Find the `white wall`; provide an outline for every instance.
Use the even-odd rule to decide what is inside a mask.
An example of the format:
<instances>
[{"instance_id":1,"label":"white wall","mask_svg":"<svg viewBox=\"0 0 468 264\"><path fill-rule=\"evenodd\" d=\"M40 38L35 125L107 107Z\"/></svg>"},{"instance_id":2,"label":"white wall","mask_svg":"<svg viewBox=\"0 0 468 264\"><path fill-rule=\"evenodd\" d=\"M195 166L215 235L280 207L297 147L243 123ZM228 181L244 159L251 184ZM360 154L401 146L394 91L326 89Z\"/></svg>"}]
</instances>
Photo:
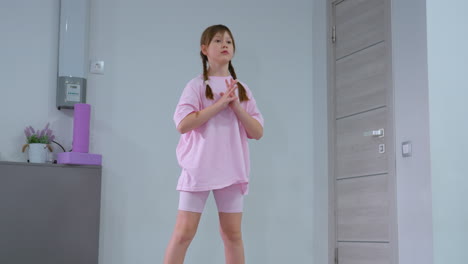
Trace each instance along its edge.
<instances>
[{"instance_id":1,"label":"white wall","mask_svg":"<svg viewBox=\"0 0 468 264\"><path fill-rule=\"evenodd\" d=\"M67 146L71 146L72 112L66 110L61 112L56 110L55 105L56 78L57 74L58 34L59 19L58 14L59 0L35 1L28 0L10 1L2 0L0 11L0 31L2 38L0 42L0 77L1 81L0 90L0 160L27 161L27 155L21 152L21 147L26 141L23 131L26 126L31 125L35 128L43 128L48 121L57 134L57 140Z\"/></svg>"},{"instance_id":2,"label":"white wall","mask_svg":"<svg viewBox=\"0 0 468 264\"><path fill-rule=\"evenodd\" d=\"M396 166L398 237L398 254L399 264L411 264L420 263L429 264L433 263L432 248L432 202L429 137L429 115L427 57L426 26L426 0L392 0L391 14L392 18L392 49L395 114ZM401 154L401 143L408 140L412 141L413 157L403 158Z\"/></svg>"},{"instance_id":3,"label":"white wall","mask_svg":"<svg viewBox=\"0 0 468 264\"><path fill-rule=\"evenodd\" d=\"M234 62L239 78L249 85L266 120L264 138L257 142L251 141L252 164L251 192L246 198L243 226L247 263L314 263L314 259L326 258L326 252L314 250L313 242L319 237L326 239L326 227L313 222L317 220L326 225L322 217L314 217L327 206L314 199L326 197L326 191L316 194L321 180L314 179L314 174L327 168L314 168L312 158L321 156L323 149L314 148L314 133L321 130L313 127L313 121L326 106L313 107L314 97L314 86L325 82L323 69L316 73L318 80L313 79L314 56L321 53L322 44L315 45L312 25L314 9L312 1L298 0L288 2L280 1L239 1L227 3L209 0L182 3L143 0L127 1L94 0L91 7L90 59L105 60L105 75L89 75L88 84L88 101L92 106L91 141L90 152L103 154L103 168L100 255L100 263L160 263L173 228L179 198L175 188L179 171L175 155L175 148L179 136L174 127L172 115L181 92L187 81L201 72L201 61L198 54L199 38L204 28L213 24L222 23L228 25L234 34L238 48ZM55 110L59 0L38 1L26 0L15 2L3 0L0 15L2 38L0 69L2 80L0 114L2 127L0 141L1 160L25 161L25 156L18 151L24 140L22 130L26 125L43 126L48 120L57 132L59 141L70 149L71 141L72 112ZM222 243L218 233L216 208L210 198L197 235L188 253L186 263L223 263ZM323 33L317 35L321 42Z\"/></svg>"},{"instance_id":4,"label":"white wall","mask_svg":"<svg viewBox=\"0 0 468 264\"><path fill-rule=\"evenodd\" d=\"M334 227L333 223L329 223L329 182L328 159L329 155L328 148L328 96L327 90L328 86L327 79L327 1L323 0L313 1L313 21L312 25L313 39L313 71L313 100L312 104L313 110L313 146L312 159L313 173L314 217L313 221L314 225L314 242L313 246L314 250L314 263L319 264L327 264L329 260L333 260L334 256L328 254L334 254L334 247L329 253L329 242L334 243L334 239L329 239L329 229Z\"/></svg>"},{"instance_id":5,"label":"white wall","mask_svg":"<svg viewBox=\"0 0 468 264\"><path fill-rule=\"evenodd\" d=\"M468 111L466 107L466 101L468 97L468 88L466 79L467 73L466 61L468 61L468 39L465 27L468 23L466 12L468 4L465 0L449 1L427 0L428 65L429 71L429 87L432 179L433 183L432 191L433 197L434 263L438 264L451 263L466 263L467 259L468 230L467 226L468 220L468 197L466 193L468 182L468 141L466 136L468 132Z\"/></svg>"},{"instance_id":6,"label":"white wall","mask_svg":"<svg viewBox=\"0 0 468 264\"><path fill-rule=\"evenodd\" d=\"M312 34L310 30L312 5L307 0L293 3L256 2L257 9L248 0L225 5L216 1L190 2L181 8L179 3L160 3L151 1L116 2L103 0L92 2L90 56L105 60L106 75L90 77L90 103L94 105L95 149L103 153L105 157L101 241L101 263L128 263L132 262L151 263L160 261L174 225L178 193L174 190L179 170L177 166L174 151L178 138L172 119L175 105L186 82L201 72L201 61L199 57L199 38L204 28L217 22L231 26L238 48L234 62L239 78L249 84L265 117L265 135L262 140L251 144L252 157L251 194L247 195L244 222L244 232L247 261L254 263L304 263L312 261L313 216L312 173L311 161L312 147L312 76ZM185 263L222 263L224 258L221 240L218 233L216 210L211 199ZM114 151L116 141L123 152Z\"/></svg>"}]
</instances>

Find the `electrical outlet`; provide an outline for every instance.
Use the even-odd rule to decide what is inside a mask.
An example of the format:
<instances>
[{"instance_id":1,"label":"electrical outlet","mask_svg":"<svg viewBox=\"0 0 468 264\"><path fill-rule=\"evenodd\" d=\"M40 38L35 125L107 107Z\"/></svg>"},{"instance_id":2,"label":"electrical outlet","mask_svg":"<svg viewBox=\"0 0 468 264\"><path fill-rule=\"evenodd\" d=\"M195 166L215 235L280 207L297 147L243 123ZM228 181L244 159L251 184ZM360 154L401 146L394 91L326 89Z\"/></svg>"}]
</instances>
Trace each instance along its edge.
<instances>
[{"instance_id":1,"label":"electrical outlet","mask_svg":"<svg viewBox=\"0 0 468 264\"><path fill-rule=\"evenodd\" d=\"M100 74L104 74L104 61L91 61L90 66L90 71L91 73Z\"/></svg>"}]
</instances>

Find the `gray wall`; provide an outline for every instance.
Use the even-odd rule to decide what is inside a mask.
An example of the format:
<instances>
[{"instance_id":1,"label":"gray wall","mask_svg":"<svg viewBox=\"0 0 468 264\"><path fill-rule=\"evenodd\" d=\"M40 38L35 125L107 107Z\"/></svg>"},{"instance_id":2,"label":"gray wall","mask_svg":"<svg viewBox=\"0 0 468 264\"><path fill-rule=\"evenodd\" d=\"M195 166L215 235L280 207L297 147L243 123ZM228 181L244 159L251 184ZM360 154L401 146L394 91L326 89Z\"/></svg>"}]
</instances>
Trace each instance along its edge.
<instances>
[{"instance_id":1,"label":"gray wall","mask_svg":"<svg viewBox=\"0 0 468 264\"><path fill-rule=\"evenodd\" d=\"M185 83L202 70L197 48L199 37L205 27L219 22L231 26L238 44L238 52L234 62L240 79L249 84L266 119L265 136L260 142L251 141L252 171L251 193L247 196L244 223L247 262L255 263L325 263L327 255L327 187L325 38L325 1L257 2L254 8L249 1L222 3L208 0L185 3L182 8L177 4L163 2L94 0L91 13L90 58L106 60L106 75L90 75L88 101L93 105L91 152L104 154L100 263L154 263L160 261L174 224L178 196L174 189L179 171L174 155L178 137L172 121L172 113ZM462 210L468 202L464 193L466 183L467 131L465 100L467 91L464 85L467 40L456 25L467 24L462 11L467 9L464 1L451 2L427 1L427 32L428 46L426 54L426 1L392 0L393 49L396 117L397 155L401 141L413 139L415 155L410 159L397 158L399 201L400 263L431 263L432 229L434 233L434 263L462 263L465 259L467 210ZM23 161L27 158L19 149L24 142L22 131L26 125L41 127L50 121L59 141L69 150L71 144L72 112L55 110L59 0L36 1L28 0L13 1L1 0L0 17L0 77L2 81L0 101L0 160ZM216 210L211 197L197 236L190 250L187 263L223 263L222 245L218 234ZM447 40L458 36L455 44ZM430 155L427 131L430 131Z\"/></svg>"},{"instance_id":2,"label":"gray wall","mask_svg":"<svg viewBox=\"0 0 468 264\"><path fill-rule=\"evenodd\" d=\"M429 114L427 56L426 21L426 0L407 1L403 0L392 0L392 51L395 112L396 168L398 235L398 256L400 264L407 264L420 263L429 264L433 263L432 248L433 241L432 234L432 215L429 134ZM408 140L412 141L413 157L403 158L401 154L401 143Z\"/></svg>"},{"instance_id":3,"label":"gray wall","mask_svg":"<svg viewBox=\"0 0 468 264\"><path fill-rule=\"evenodd\" d=\"M467 263L468 226L468 197L466 193L468 182L468 141L466 136L468 132L468 109L465 104L468 96L466 60L468 62L468 38L465 33L464 27L468 24L466 13L468 9L468 2L460 0L449 1L428 0L427 5L428 66L429 76L429 101L431 144L431 156L433 207L434 255L434 263L438 264L451 263Z\"/></svg>"},{"instance_id":4,"label":"gray wall","mask_svg":"<svg viewBox=\"0 0 468 264\"><path fill-rule=\"evenodd\" d=\"M466 165L468 161L466 135L468 131L466 100L468 93L466 86L466 67L464 63L468 58L466 48L468 41L461 26L467 24L466 12L468 5L465 0L452 1L422 0L414 1L392 0L393 23L393 65L395 89L397 151L402 140L413 140L414 157L405 159L397 154L397 159L399 251L400 264L411 263L466 263L467 226L468 218L466 188L468 182Z\"/></svg>"},{"instance_id":5,"label":"gray wall","mask_svg":"<svg viewBox=\"0 0 468 264\"><path fill-rule=\"evenodd\" d=\"M173 111L186 82L201 72L199 53L199 39L204 27L222 22L232 29L239 48L233 62L240 79L249 85L266 120L264 139L251 142L252 163L251 192L246 198L243 229L248 263L309 263L326 258L326 251L315 251L313 243L326 245L326 219L320 213L325 213L326 186L313 185L323 183L324 164L314 168L313 157L320 157L325 149L317 149L314 133L325 133L312 125L318 116L321 123L325 122L324 105L313 106L320 99L313 96L324 92L325 82L324 72L313 56L324 62L323 30L314 35L313 14L319 14L312 1L256 1L255 7L251 1L222 2L209 0L180 3L164 1L125 1L95 0L91 7L90 58L105 60L105 75L89 75L88 101L92 106L91 141L90 152L103 154L103 171L100 252L100 263L160 263L175 222L178 198L175 186L179 172L174 151L179 137L172 120ZM1 95L0 114L2 125L0 141L0 159L19 161L27 159L19 150L24 141L22 131L26 125L43 126L48 120L57 132L58 139L69 150L71 143L72 112L55 110L58 27L58 0L38 1L25 0L12 2L3 0L0 11L1 31L6 40L1 42ZM188 253L187 263L222 263L224 258L215 205L210 197L197 235ZM314 19L323 24L324 16ZM320 172L322 178L315 179L314 174ZM320 91L314 92L314 85L320 86Z\"/></svg>"},{"instance_id":6,"label":"gray wall","mask_svg":"<svg viewBox=\"0 0 468 264\"><path fill-rule=\"evenodd\" d=\"M329 239L329 228L333 228L333 223L329 223L329 200L328 141L328 116L327 112L328 108L327 81L327 32L327 1L313 1L313 21L312 25L313 37L313 41L312 45L313 49L313 71L313 103L312 101L313 113L313 145L312 158L313 174L314 216L313 220L314 226L314 242L313 246L314 250L314 263L321 264L328 263L328 260L333 260L333 256L328 253L334 254L334 250L329 250L329 242L334 243L334 239Z\"/></svg>"},{"instance_id":7,"label":"gray wall","mask_svg":"<svg viewBox=\"0 0 468 264\"><path fill-rule=\"evenodd\" d=\"M179 136L174 127L172 116L177 101L187 81L200 73L202 68L199 52L199 38L204 28L212 24L221 23L228 25L233 32L238 48L234 63L239 78L251 87L266 121L264 139L251 144L252 161L251 192L246 198L244 227L247 263L307 263L313 260L313 222L312 125L312 30L312 3L308 1L296 1L292 3L261 1L252 6L251 2L243 1L226 4L215 1L189 2L182 7L176 2L133 1L121 2L103 0L93 2L91 18L90 57L105 60L105 75L92 75L89 79L89 98L94 110L94 149L104 155L102 224L101 237L101 263L152 263L160 261L174 225L178 199L175 184L180 171L175 160L175 149ZM186 263L222 263L224 258L222 243L218 233L218 220L215 207L210 199L196 237L188 253Z\"/></svg>"},{"instance_id":8,"label":"gray wall","mask_svg":"<svg viewBox=\"0 0 468 264\"><path fill-rule=\"evenodd\" d=\"M40 1L24 0L14 1L0 0L0 32L1 36L0 47L0 123L0 160L19 161L26 161L27 157L21 150L21 146L25 143L24 128L29 125L42 129L49 122L56 133L58 141L67 146L71 146L71 138L72 124L71 120L72 112L68 111L58 112L55 107L55 99L57 68L58 45L59 1L55 0Z\"/></svg>"}]
</instances>

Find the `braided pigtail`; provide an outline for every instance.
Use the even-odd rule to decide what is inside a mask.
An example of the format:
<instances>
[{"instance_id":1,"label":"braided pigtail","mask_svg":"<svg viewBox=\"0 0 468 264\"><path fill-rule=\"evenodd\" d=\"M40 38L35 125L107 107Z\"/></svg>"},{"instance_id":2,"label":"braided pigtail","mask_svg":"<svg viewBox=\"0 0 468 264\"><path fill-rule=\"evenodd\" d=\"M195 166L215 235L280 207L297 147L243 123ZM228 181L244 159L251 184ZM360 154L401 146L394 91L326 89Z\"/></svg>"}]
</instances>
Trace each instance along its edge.
<instances>
[{"instance_id":1,"label":"braided pigtail","mask_svg":"<svg viewBox=\"0 0 468 264\"><path fill-rule=\"evenodd\" d=\"M208 83L208 73L207 60L208 62L207 56L200 52L201 58L202 56L203 70L203 77L204 83L206 86L205 94L206 98L213 100L214 100L214 96L211 88Z\"/></svg>"},{"instance_id":2,"label":"braided pigtail","mask_svg":"<svg viewBox=\"0 0 468 264\"><path fill-rule=\"evenodd\" d=\"M240 82L237 83L238 89L239 98L240 102L246 101L250 100L249 99L247 95L246 90ZM233 66L231 62L230 60L228 68L230 73L233 78L233 79L237 80L237 77Z\"/></svg>"}]
</instances>

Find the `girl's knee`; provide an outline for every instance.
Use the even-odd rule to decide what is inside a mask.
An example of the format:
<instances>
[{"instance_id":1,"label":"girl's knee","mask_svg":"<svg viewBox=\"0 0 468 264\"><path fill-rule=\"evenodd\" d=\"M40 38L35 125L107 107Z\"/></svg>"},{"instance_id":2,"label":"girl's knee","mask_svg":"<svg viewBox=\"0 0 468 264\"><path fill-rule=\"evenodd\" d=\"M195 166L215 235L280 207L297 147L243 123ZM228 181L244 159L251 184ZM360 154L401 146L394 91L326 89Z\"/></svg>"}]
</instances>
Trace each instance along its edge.
<instances>
[{"instance_id":1,"label":"girl's knee","mask_svg":"<svg viewBox=\"0 0 468 264\"><path fill-rule=\"evenodd\" d=\"M242 234L240 230L232 229L222 229L221 227L220 231L223 241L233 243L237 243L242 241Z\"/></svg>"},{"instance_id":2,"label":"girl's knee","mask_svg":"<svg viewBox=\"0 0 468 264\"><path fill-rule=\"evenodd\" d=\"M174 233L174 239L177 244L189 244L193 239L196 233L196 229L184 228L185 229L176 230Z\"/></svg>"},{"instance_id":3,"label":"girl's knee","mask_svg":"<svg viewBox=\"0 0 468 264\"><path fill-rule=\"evenodd\" d=\"M197 230L198 225L201 215L202 214L191 212L179 211L175 228L173 236L173 240L178 244L190 243L193 239Z\"/></svg>"}]
</instances>

